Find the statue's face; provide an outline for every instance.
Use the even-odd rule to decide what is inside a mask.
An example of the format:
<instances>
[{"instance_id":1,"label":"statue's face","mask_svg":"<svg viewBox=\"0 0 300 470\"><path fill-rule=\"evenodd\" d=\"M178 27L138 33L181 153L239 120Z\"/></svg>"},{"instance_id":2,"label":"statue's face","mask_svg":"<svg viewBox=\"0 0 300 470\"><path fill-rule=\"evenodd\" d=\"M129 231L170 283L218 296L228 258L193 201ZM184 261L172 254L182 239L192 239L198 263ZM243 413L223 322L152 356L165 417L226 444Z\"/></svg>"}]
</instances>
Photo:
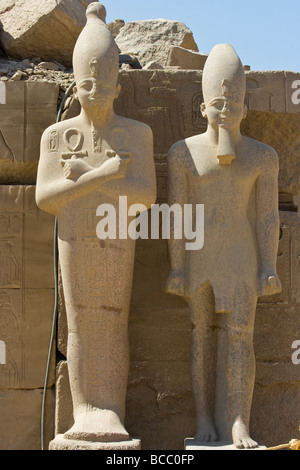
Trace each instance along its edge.
<instances>
[{"instance_id":1,"label":"statue's face","mask_svg":"<svg viewBox=\"0 0 300 470\"><path fill-rule=\"evenodd\" d=\"M84 109L89 109L95 107L100 111L112 108L114 100L117 95L117 88L116 84L112 81L108 79L97 76L87 76L80 79L76 87L77 91L76 92L78 98L81 105Z\"/></svg>"},{"instance_id":2,"label":"statue's face","mask_svg":"<svg viewBox=\"0 0 300 470\"><path fill-rule=\"evenodd\" d=\"M239 82L231 82L225 79L221 82L220 87L213 88L210 90L216 92L210 94L206 99L205 103L202 109L203 115L205 116L212 127L217 128L221 126L231 130L239 128L241 121L246 115L246 108L244 102L244 96L240 89ZM218 89L220 93L218 96Z\"/></svg>"},{"instance_id":3,"label":"statue's face","mask_svg":"<svg viewBox=\"0 0 300 470\"><path fill-rule=\"evenodd\" d=\"M240 124L246 113L244 102L234 96L221 96L210 99L205 105L203 111L203 115L207 118L209 123L212 127L217 128L221 126L232 130L238 128L239 128Z\"/></svg>"}]
</instances>

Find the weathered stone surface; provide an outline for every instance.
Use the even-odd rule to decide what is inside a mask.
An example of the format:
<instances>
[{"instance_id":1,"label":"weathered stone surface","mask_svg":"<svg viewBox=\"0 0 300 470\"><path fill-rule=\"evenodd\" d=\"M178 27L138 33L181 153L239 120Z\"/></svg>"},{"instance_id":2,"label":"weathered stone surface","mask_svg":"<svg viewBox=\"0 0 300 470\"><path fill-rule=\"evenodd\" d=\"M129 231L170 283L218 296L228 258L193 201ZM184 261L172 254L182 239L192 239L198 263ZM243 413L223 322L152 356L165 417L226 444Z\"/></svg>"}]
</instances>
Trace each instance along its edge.
<instances>
[{"instance_id":1,"label":"weathered stone surface","mask_svg":"<svg viewBox=\"0 0 300 470\"><path fill-rule=\"evenodd\" d=\"M180 69L193 70L203 70L206 60L208 56L207 54L202 54L192 51L183 48L183 47L174 46L170 48L166 63L166 66L175 66Z\"/></svg>"},{"instance_id":2,"label":"weathered stone surface","mask_svg":"<svg viewBox=\"0 0 300 470\"><path fill-rule=\"evenodd\" d=\"M2 425L0 429L0 450L41 450L41 426L42 390L37 390L10 390L0 391L0 418ZM44 429L45 431L44 440L46 449L48 445L54 434L54 390L48 390L46 399Z\"/></svg>"},{"instance_id":3,"label":"weathered stone surface","mask_svg":"<svg viewBox=\"0 0 300 470\"><path fill-rule=\"evenodd\" d=\"M56 395L55 418L55 435L64 434L74 423L73 412L72 399L70 387L69 377L68 370L67 361L60 361L57 366L56 373Z\"/></svg>"},{"instance_id":4,"label":"weathered stone surface","mask_svg":"<svg viewBox=\"0 0 300 470\"><path fill-rule=\"evenodd\" d=\"M54 440L50 442L49 446L49 450L63 450L72 451L81 450L91 451L95 450L112 451L116 451L141 450L141 441L137 439L132 439L127 441L115 442L91 442L75 440L67 439L62 435L57 435Z\"/></svg>"},{"instance_id":5,"label":"weathered stone surface","mask_svg":"<svg viewBox=\"0 0 300 470\"><path fill-rule=\"evenodd\" d=\"M125 24L124 20L120 19L117 19L107 24L108 28L112 34L115 39L119 33L121 29Z\"/></svg>"},{"instance_id":6,"label":"weathered stone surface","mask_svg":"<svg viewBox=\"0 0 300 470\"><path fill-rule=\"evenodd\" d=\"M52 217L41 213L35 205L35 187L13 186L0 186L0 320L0 339L5 343L6 355L5 363L0 365L0 389L41 388L44 384L45 374L50 338L54 304L53 245L53 233L54 221ZM50 387L54 382L54 355L50 370L49 383Z\"/></svg>"},{"instance_id":7,"label":"weathered stone surface","mask_svg":"<svg viewBox=\"0 0 300 470\"><path fill-rule=\"evenodd\" d=\"M146 70L151 70L164 69L164 66L163 66L157 62L155 61L151 61L147 63L143 68Z\"/></svg>"},{"instance_id":8,"label":"weathered stone surface","mask_svg":"<svg viewBox=\"0 0 300 470\"><path fill-rule=\"evenodd\" d=\"M7 81L2 84L4 98L0 105L0 134L5 145L0 147L1 152L0 157L0 184L13 183L30 184L35 183L41 136L44 130L50 123L55 122L57 113L58 86L53 83L31 82L23 81L15 82ZM7 151L11 156L10 160L6 158Z\"/></svg>"},{"instance_id":9,"label":"weathered stone surface","mask_svg":"<svg viewBox=\"0 0 300 470\"><path fill-rule=\"evenodd\" d=\"M22 59L38 56L45 60L56 60L68 66L71 66L72 55L73 49L77 38L85 23L85 9L93 0L63 0L59 2L55 0L45 0L41 2L38 0L15 0L6 2L1 9L0 14L0 18L3 28L0 35L1 42L4 49L9 56Z\"/></svg>"},{"instance_id":10,"label":"weathered stone surface","mask_svg":"<svg viewBox=\"0 0 300 470\"><path fill-rule=\"evenodd\" d=\"M151 126L154 134L154 149L156 162L159 197L166 197L165 191L166 185L166 155L173 142L205 131L206 121L201 114L200 108L203 98L201 89L202 73L197 71L146 70L138 71L121 71L120 80L122 86L120 95L115 105L116 110L121 114L141 120ZM249 108L246 119L242 122L241 129L243 134L261 141L273 147L279 156L280 163L279 184L279 191L297 195L300 190L300 156L299 152L300 144L299 120L300 104L292 109L288 106L292 96L286 90L288 86L288 79L284 72L246 72L247 81L246 102ZM300 77L298 73L294 77Z\"/></svg>"},{"instance_id":11,"label":"weathered stone surface","mask_svg":"<svg viewBox=\"0 0 300 470\"><path fill-rule=\"evenodd\" d=\"M279 383L272 385L267 385L263 386L257 384L254 391L254 395L251 422L251 427L255 435L259 435L262 442L268 447L274 446L287 443L294 439L299 439L299 431L300 411L298 406L300 398L300 380L288 383ZM294 366L296 370L300 366Z\"/></svg>"},{"instance_id":12,"label":"weathered stone surface","mask_svg":"<svg viewBox=\"0 0 300 470\"><path fill-rule=\"evenodd\" d=\"M126 23L122 28L116 38L116 42L122 53L126 53L136 55L142 65L154 60L158 62L162 65L166 64L168 54L170 46L178 46L198 52L198 48L194 40L193 35L187 26L180 22L161 19L154 20L146 20Z\"/></svg>"}]
</instances>

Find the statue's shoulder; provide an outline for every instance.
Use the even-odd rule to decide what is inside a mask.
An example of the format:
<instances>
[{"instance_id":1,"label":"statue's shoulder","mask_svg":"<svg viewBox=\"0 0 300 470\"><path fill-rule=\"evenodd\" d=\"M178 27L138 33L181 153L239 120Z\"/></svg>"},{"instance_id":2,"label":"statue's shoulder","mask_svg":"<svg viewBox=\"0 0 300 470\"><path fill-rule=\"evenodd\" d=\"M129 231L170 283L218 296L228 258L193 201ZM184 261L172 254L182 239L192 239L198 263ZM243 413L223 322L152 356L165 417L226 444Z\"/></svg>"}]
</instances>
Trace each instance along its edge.
<instances>
[{"instance_id":1,"label":"statue's shoulder","mask_svg":"<svg viewBox=\"0 0 300 470\"><path fill-rule=\"evenodd\" d=\"M77 115L76 117L66 120L54 123L45 129L45 130L42 135L42 144L43 142L47 142L51 145L49 146L56 144L54 145L59 146L59 142L61 141L60 136L64 134L67 130L79 128L80 125L79 120Z\"/></svg>"},{"instance_id":2,"label":"statue's shoulder","mask_svg":"<svg viewBox=\"0 0 300 470\"><path fill-rule=\"evenodd\" d=\"M248 137L244 137L244 141L248 147L251 152L252 158L254 158L258 166L262 169L268 169L277 168L279 163L279 159L277 153L275 149L269 145L257 140Z\"/></svg>"},{"instance_id":3,"label":"statue's shoulder","mask_svg":"<svg viewBox=\"0 0 300 470\"><path fill-rule=\"evenodd\" d=\"M192 159L194 154L199 153L199 149L204 141L204 137L201 135L195 135L177 142L172 145L168 153L168 160L171 164L171 162L178 163L182 165L187 166Z\"/></svg>"},{"instance_id":4,"label":"statue's shoulder","mask_svg":"<svg viewBox=\"0 0 300 470\"><path fill-rule=\"evenodd\" d=\"M171 146L168 152L168 158L171 159L177 159L181 160L186 158L186 156L188 149L187 145L187 141L186 139L175 142L172 146Z\"/></svg>"},{"instance_id":5,"label":"statue's shoulder","mask_svg":"<svg viewBox=\"0 0 300 470\"><path fill-rule=\"evenodd\" d=\"M129 118L121 116L116 116L115 119L114 125L117 129L119 127L127 130L128 133L132 135L139 138L148 137L153 137L152 130L150 126L142 122Z\"/></svg>"}]
</instances>

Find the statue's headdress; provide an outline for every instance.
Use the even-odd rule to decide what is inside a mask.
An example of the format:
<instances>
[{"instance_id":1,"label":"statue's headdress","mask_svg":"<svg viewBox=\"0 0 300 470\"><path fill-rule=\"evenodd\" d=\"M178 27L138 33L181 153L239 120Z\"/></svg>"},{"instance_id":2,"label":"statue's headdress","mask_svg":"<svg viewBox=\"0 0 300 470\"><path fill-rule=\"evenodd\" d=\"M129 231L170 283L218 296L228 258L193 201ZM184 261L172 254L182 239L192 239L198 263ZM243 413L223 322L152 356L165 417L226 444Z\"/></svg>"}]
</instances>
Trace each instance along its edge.
<instances>
[{"instance_id":1,"label":"statue's headdress","mask_svg":"<svg viewBox=\"0 0 300 470\"><path fill-rule=\"evenodd\" d=\"M240 59L232 46L227 44L218 44L213 48L208 57L203 72L202 85L204 101L207 102L216 97L230 95L238 99L244 100L246 88L246 81L244 69Z\"/></svg>"},{"instance_id":2,"label":"statue's headdress","mask_svg":"<svg viewBox=\"0 0 300 470\"><path fill-rule=\"evenodd\" d=\"M100 72L102 77L108 76L110 80L117 81L119 66L119 51L112 35L106 25L106 11L104 6L98 2L93 2L88 7L86 11L87 22L79 36L75 45L73 53L73 65L74 75L77 83L86 76L90 75L96 77Z\"/></svg>"}]
</instances>

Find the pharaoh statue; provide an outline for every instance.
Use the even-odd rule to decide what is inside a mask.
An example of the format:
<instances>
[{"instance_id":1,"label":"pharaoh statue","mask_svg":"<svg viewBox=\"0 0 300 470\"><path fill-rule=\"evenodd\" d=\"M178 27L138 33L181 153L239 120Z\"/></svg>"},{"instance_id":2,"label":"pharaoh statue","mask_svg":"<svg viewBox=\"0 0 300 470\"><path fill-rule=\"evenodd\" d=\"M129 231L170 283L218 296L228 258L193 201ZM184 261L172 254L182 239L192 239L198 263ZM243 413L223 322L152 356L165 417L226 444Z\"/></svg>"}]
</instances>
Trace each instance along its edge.
<instances>
[{"instance_id":1,"label":"pharaoh statue","mask_svg":"<svg viewBox=\"0 0 300 470\"><path fill-rule=\"evenodd\" d=\"M156 200L156 188L152 133L150 128L145 124L119 116L114 113L113 103L120 90L118 82L119 62L119 51L105 23L106 11L102 4L95 2L88 6L86 13L87 22L78 38L73 54L73 67L76 84L75 93L81 105L81 111L78 116L52 125L44 132L41 142L41 152L37 178L36 198L39 208L57 217L58 233L58 247L68 326L67 360L73 406L74 425L62 435L58 435L50 444L50 448L80 448L79 440L83 447L100 448L130 449L140 445L138 440L131 439L124 425L126 392L127 388L129 364L128 318L132 284L135 248L135 240L123 234L114 239L96 236L97 208L105 204L115 208L117 227L119 222L119 196L126 196L128 205L142 204L148 209Z\"/></svg>"},{"instance_id":2,"label":"pharaoh statue","mask_svg":"<svg viewBox=\"0 0 300 470\"><path fill-rule=\"evenodd\" d=\"M256 448L259 444L249 436L249 423L255 377L255 358L253 346L253 335L257 298L281 292L281 284L276 272L276 264L279 234L278 191L278 157L273 148L240 134L240 125L247 112L245 104L246 79L243 66L234 49L229 44L220 44L213 48L203 69L203 102L201 110L208 123L206 132L175 143L168 153L169 204L204 204L204 244L202 249L197 251L185 251L184 240L170 239L169 246L171 270L167 283L167 292L183 297L188 302L192 327L191 372L195 404L197 430L194 440L210 446L217 441L233 448Z\"/></svg>"}]
</instances>

